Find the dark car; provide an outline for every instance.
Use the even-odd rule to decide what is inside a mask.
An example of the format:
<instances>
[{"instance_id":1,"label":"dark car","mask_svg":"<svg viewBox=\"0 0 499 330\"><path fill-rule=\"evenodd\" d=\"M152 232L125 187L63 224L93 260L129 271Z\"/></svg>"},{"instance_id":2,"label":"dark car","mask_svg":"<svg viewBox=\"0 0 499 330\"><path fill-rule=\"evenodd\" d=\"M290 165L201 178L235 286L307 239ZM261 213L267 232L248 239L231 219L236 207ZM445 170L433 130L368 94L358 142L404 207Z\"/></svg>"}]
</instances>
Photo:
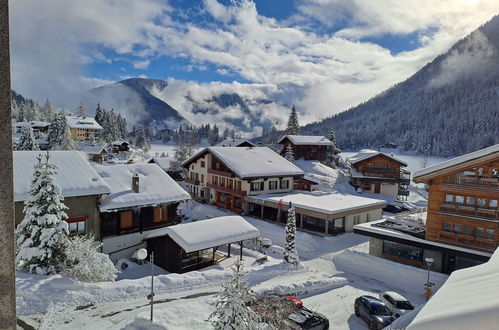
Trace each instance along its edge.
<instances>
[{"instance_id":1,"label":"dark car","mask_svg":"<svg viewBox=\"0 0 499 330\"><path fill-rule=\"evenodd\" d=\"M370 329L381 329L387 326L392 323L395 319L392 313L385 304L378 299L372 296L363 295L365 296L358 297L355 301L354 306L355 315L361 318L366 321Z\"/></svg>"},{"instance_id":2,"label":"dark car","mask_svg":"<svg viewBox=\"0 0 499 330\"><path fill-rule=\"evenodd\" d=\"M405 211L405 209L403 207L395 205L387 205L386 207L382 209L383 211L395 214L398 213Z\"/></svg>"},{"instance_id":3,"label":"dark car","mask_svg":"<svg viewBox=\"0 0 499 330\"><path fill-rule=\"evenodd\" d=\"M289 315L284 323L291 329L316 330L324 330L329 329L329 321L326 317L321 314L312 311L304 307L302 307Z\"/></svg>"}]
</instances>

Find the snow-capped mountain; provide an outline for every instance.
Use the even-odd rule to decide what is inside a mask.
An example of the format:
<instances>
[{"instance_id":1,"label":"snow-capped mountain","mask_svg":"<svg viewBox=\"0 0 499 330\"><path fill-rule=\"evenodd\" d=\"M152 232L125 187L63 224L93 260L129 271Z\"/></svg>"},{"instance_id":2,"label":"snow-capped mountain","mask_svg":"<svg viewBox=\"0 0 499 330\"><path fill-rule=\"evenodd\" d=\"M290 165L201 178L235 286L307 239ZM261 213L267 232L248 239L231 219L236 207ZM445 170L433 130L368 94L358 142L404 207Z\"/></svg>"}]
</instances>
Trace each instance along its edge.
<instances>
[{"instance_id":1,"label":"snow-capped mountain","mask_svg":"<svg viewBox=\"0 0 499 330\"><path fill-rule=\"evenodd\" d=\"M499 15L457 43L446 53L436 58L408 79L364 103L339 114L305 126L302 130L302 134L326 134L333 127L342 149L365 147L376 147L389 141L394 142L404 149L441 156L458 155L499 143Z\"/></svg>"}]
</instances>

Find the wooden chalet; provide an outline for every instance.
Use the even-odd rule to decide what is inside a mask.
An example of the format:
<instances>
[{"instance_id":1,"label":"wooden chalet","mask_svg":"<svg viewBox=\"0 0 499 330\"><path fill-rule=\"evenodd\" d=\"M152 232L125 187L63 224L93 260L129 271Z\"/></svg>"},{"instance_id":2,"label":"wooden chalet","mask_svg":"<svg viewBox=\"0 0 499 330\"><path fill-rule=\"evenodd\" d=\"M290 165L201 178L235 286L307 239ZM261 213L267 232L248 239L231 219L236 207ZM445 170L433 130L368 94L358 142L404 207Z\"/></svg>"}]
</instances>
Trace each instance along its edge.
<instances>
[{"instance_id":1,"label":"wooden chalet","mask_svg":"<svg viewBox=\"0 0 499 330\"><path fill-rule=\"evenodd\" d=\"M426 239L491 253L496 249L499 243L499 212L498 208L499 194L499 144L455 158L415 172L413 180L417 183L426 183L428 187L428 211L426 223Z\"/></svg>"},{"instance_id":2,"label":"wooden chalet","mask_svg":"<svg viewBox=\"0 0 499 330\"><path fill-rule=\"evenodd\" d=\"M98 163L102 163L108 155L108 154L107 150L103 147L98 145L85 145L80 148L80 151L82 151L86 153L89 159L90 160Z\"/></svg>"},{"instance_id":3,"label":"wooden chalet","mask_svg":"<svg viewBox=\"0 0 499 330\"><path fill-rule=\"evenodd\" d=\"M246 139L226 139L220 142L221 143L216 144L216 146L221 147L257 147L257 145Z\"/></svg>"},{"instance_id":4,"label":"wooden chalet","mask_svg":"<svg viewBox=\"0 0 499 330\"><path fill-rule=\"evenodd\" d=\"M110 144L110 145L112 153L120 155L127 153L129 150L129 143L126 141L115 141Z\"/></svg>"},{"instance_id":5,"label":"wooden chalet","mask_svg":"<svg viewBox=\"0 0 499 330\"><path fill-rule=\"evenodd\" d=\"M227 245L227 257L231 257L231 244L236 243L239 245L239 255L242 260L242 254L244 241L260 237L260 231L239 216L225 216L172 226L152 231L145 238L149 254L154 251L154 263L158 266L170 272L177 273L183 273L212 265L216 262L218 249L222 246Z\"/></svg>"},{"instance_id":6,"label":"wooden chalet","mask_svg":"<svg viewBox=\"0 0 499 330\"><path fill-rule=\"evenodd\" d=\"M287 150L288 146L292 147L295 160L296 159L313 160L317 160L322 162L327 160L329 154L329 150L333 148L332 153L336 155L341 152L339 149L335 148L334 144L324 136L289 135L285 135L276 143L284 145L280 155L284 156Z\"/></svg>"},{"instance_id":7,"label":"wooden chalet","mask_svg":"<svg viewBox=\"0 0 499 330\"><path fill-rule=\"evenodd\" d=\"M349 158L351 166L351 184L356 188L360 188L364 191L378 194L387 195L400 199L408 196L409 192L407 188L410 183L410 173L402 168L407 166L407 163L392 156L372 150L363 150Z\"/></svg>"}]
</instances>

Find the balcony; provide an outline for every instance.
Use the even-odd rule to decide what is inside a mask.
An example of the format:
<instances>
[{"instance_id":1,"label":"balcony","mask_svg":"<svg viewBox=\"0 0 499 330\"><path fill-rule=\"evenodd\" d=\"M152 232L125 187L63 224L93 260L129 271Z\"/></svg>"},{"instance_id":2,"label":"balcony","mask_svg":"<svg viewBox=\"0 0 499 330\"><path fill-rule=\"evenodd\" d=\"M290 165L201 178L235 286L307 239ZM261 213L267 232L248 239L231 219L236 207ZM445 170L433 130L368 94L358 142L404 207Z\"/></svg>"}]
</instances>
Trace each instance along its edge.
<instances>
[{"instance_id":1,"label":"balcony","mask_svg":"<svg viewBox=\"0 0 499 330\"><path fill-rule=\"evenodd\" d=\"M448 176L444 178L444 184L460 185L477 186L483 186L483 187L499 189L499 178L475 177L477 176L463 176L455 175L453 176Z\"/></svg>"},{"instance_id":2,"label":"balcony","mask_svg":"<svg viewBox=\"0 0 499 330\"><path fill-rule=\"evenodd\" d=\"M200 183L200 181L199 180L195 180L190 178L185 178L185 182L186 182L193 185L199 185Z\"/></svg>"},{"instance_id":3,"label":"balcony","mask_svg":"<svg viewBox=\"0 0 499 330\"><path fill-rule=\"evenodd\" d=\"M208 168L208 173L221 176L232 178L234 177L234 174L230 172L221 170L209 169Z\"/></svg>"},{"instance_id":4,"label":"balcony","mask_svg":"<svg viewBox=\"0 0 499 330\"><path fill-rule=\"evenodd\" d=\"M493 252L497 247L497 243L493 240L489 240L472 236L462 234L458 233L446 232L441 231L438 235L438 240L442 242L447 242L464 247L474 249L483 250L487 252Z\"/></svg>"},{"instance_id":5,"label":"balcony","mask_svg":"<svg viewBox=\"0 0 499 330\"><path fill-rule=\"evenodd\" d=\"M479 220L499 220L499 213L497 210L489 209L475 208L470 206L449 204L440 204L440 212L466 216L476 218Z\"/></svg>"},{"instance_id":6,"label":"balcony","mask_svg":"<svg viewBox=\"0 0 499 330\"><path fill-rule=\"evenodd\" d=\"M238 190L218 185L212 183L208 183L207 186L209 188L224 192L233 195L242 197L247 195L246 191Z\"/></svg>"},{"instance_id":7,"label":"balcony","mask_svg":"<svg viewBox=\"0 0 499 330\"><path fill-rule=\"evenodd\" d=\"M403 196L409 196L409 190L405 189L403 189L399 188L398 191L398 195Z\"/></svg>"}]
</instances>

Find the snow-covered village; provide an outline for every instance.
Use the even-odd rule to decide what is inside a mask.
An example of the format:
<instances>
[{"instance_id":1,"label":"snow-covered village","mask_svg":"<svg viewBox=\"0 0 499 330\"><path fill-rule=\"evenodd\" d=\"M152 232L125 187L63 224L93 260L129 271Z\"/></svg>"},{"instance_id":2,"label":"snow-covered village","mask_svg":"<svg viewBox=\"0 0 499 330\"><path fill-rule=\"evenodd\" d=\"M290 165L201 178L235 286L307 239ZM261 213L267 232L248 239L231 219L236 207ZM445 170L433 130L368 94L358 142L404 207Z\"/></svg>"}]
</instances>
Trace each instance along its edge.
<instances>
[{"instance_id":1,"label":"snow-covered village","mask_svg":"<svg viewBox=\"0 0 499 330\"><path fill-rule=\"evenodd\" d=\"M273 0L238 0L16 1L0 0L0 252L0 329L246 330L299 329L498 329L499 316L499 2L492 0L405 1Z\"/></svg>"}]
</instances>

